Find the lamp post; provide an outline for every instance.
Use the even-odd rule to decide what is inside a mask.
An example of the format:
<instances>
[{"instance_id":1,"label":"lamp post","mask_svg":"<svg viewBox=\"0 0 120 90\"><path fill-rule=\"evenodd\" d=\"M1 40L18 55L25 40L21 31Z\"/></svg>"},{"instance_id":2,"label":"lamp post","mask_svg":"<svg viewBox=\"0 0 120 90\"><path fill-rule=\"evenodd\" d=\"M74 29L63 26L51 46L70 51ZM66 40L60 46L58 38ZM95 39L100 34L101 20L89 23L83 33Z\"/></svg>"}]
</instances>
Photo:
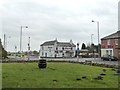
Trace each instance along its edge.
<instances>
[{"instance_id":1,"label":"lamp post","mask_svg":"<svg viewBox=\"0 0 120 90\"><path fill-rule=\"evenodd\" d=\"M91 46L93 43L93 35L95 34L91 34Z\"/></svg>"},{"instance_id":2,"label":"lamp post","mask_svg":"<svg viewBox=\"0 0 120 90\"><path fill-rule=\"evenodd\" d=\"M24 28L28 28L28 26L21 26L20 37L20 54L22 50L22 29Z\"/></svg>"},{"instance_id":3,"label":"lamp post","mask_svg":"<svg viewBox=\"0 0 120 90\"><path fill-rule=\"evenodd\" d=\"M100 57L100 50L99 43L100 45L99 40L99 21L96 21L92 20L92 22L96 22L97 24L98 36L98 57Z\"/></svg>"}]
</instances>

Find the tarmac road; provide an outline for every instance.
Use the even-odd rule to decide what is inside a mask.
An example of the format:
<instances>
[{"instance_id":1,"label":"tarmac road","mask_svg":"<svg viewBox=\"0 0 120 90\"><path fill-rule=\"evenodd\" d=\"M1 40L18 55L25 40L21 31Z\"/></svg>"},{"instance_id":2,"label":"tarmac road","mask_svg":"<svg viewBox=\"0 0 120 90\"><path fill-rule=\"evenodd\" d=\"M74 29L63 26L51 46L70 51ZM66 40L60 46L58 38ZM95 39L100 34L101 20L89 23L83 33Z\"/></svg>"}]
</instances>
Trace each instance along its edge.
<instances>
[{"instance_id":1,"label":"tarmac road","mask_svg":"<svg viewBox=\"0 0 120 90\"><path fill-rule=\"evenodd\" d=\"M104 61L99 58L46 58L47 61L52 61L50 60L55 61L70 61L81 62L85 62L87 60L88 61L92 61L92 63L104 64L113 65L118 65L118 61ZM39 60L39 57L30 56L30 60ZM13 56L9 56L7 57L12 58L16 60L16 59L20 60L20 59L20 57L15 56L17 57ZM25 59L23 56L21 59L24 60L25 60ZM26 60L28 60L27 57ZM120 65L120 64L119 63L119 65Z\"/></svg>"}]
</instances>

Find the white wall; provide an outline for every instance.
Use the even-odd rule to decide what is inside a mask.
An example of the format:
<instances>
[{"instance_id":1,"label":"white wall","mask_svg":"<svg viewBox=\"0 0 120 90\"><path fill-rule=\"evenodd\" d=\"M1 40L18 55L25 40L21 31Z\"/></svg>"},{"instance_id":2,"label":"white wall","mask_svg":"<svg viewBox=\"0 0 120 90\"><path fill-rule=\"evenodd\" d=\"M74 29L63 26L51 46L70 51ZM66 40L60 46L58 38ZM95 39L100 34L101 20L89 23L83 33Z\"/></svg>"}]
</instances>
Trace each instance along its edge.
<instances>
[{"instance_id":1,"label":"white wall","mask_svg":"<svg viewBox=\"0 0 120 90\"><path fill-rule=\"evenodd\" d=\"M101 58L102 56L107 54L106 51L108 50L108 55L110 55L110 50L112 50L112 57L113 55L113 49L111 48L112 49L101 49Z\"/></svg>"},{"instance_id":2,"label":"white wall","mask_svg":"<svg viewBox=\"0 0 120 90\"><path fill-rule=\"evenodd\" d=\"M57 54L55 53L56 47L56 45L49 45L45 46L41 46L40 49L40 57L46 57L45 53L47 53L47 57L55 57L55 54L57 55L56 57L63 57L63 53L64 53L65 58L66 57L69 57L71 55L65 52L67 51L74 52L72 55L73 58L75 55L76 47L73 47L72 51L71 48L71 47L63 47L65 48L70 48L68 49L63 49L65 50L61 49L64 48L61 46L57 46L58 50L58 53ZM41 54L44 53L44 55ZM60 52L61 51L62 51L64 52ZM43 48L42 49L42 47L43 47ZM48 49L48 47L49 47L49 48ZM51 47L51 48L50 49L50 47ZM50 51L51 51L51 52L50 53Z\"/></svg>"}]
</instances>

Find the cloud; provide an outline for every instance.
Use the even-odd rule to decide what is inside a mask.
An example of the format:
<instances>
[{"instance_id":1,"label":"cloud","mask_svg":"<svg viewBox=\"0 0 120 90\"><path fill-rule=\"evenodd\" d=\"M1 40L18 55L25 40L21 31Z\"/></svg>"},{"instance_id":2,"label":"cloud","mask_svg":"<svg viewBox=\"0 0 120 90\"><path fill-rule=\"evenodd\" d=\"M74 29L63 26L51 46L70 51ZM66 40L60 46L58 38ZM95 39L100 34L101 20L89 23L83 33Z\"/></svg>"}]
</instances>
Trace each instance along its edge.
<instances>
[{"instance_id":1,"label":"cloud","mask_svg":"<svg viewBox=\"0 0 120 90\"><path fill-rule=\"evenodd\" d=\"M6 34L6 36L11 36L11 42L9 42L14 44L9 45L7 49L8 49L9 52L10 50L14 51L14 45L17 45L19 49L20 28L22 26L28 25L26 26L30 27L27 29L23 28L23 50L27 50L28 37L30 36L31 38L31 49L34 50L39 50L39 45L45 41L52 40L56 38L61 41L68 41L73 38L73 42L78 43L76 42L83 43L89 43L91 34L94 34L93 39L94 37L94 43L97 44L97 27L96 23L92 23L91 20L95 20L100 22L100 36L101 38L109 34L117 31L117 4L118 0L105 0L107 1L101 0L94 0L90 1L86 0L83 1L79 0L51 0L15 0L11 1L7 0L3 0L1 4L0 10L2 13L2 22L3 34Z\"/></svg>"}]
</instances>

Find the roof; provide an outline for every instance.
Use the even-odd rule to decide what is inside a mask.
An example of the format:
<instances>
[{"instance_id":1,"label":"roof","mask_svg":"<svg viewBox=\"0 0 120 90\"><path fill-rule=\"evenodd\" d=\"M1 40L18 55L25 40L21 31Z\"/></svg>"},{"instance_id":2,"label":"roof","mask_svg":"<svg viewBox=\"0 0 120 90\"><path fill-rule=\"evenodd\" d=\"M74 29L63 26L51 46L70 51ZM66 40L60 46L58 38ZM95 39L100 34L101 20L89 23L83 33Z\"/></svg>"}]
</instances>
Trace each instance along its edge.
<instances>
[{"instance_id":1,"label":"roof","mask_svg":"<svg viewBox=\"0 0 120 90\"><path fill-rule=\"evenodd\" d=\"M49 41L45 42L39 46L50 45L54 45L56 42L57 46L63 46L63 47L67 46L72 47L70 46L75 47L76 47L76 45L72 43L72 44L69 42L59 42L56 40L52 41Z\"/></svg>"},{"instance_id":2,"label":"roof","mask_svg":"<svg viewBox=\"0 0 120 90\"><path fill-rule=\"evenodd\" d=\"M101 40L106 39L111 39L120 38L120 30L118 31L117 32L107 36L102 38Z\"/></svg>"},{"instance_id":3,"label":"roof","mask_svg":"<svg viewBox=\"0 0 120 90\"><path fill-rule=\"evenodd\" d=\"M71 47L69 46L76 47L76 45L72 43L71 45L70 42L57 42L57 45L60 46L67 46Z\"/></svg>"},{"instance_id":4,"label":"roof","mask_svg":"<svg viewBox=\"0 0 120 90\"><path fill-rule=\"evenodd\" d=\"M56 41L57 43L57 40L56 40L52 41L49 41L45 42L39 46L50 45L54 45Z\"/></svg>"}]
</instances>

